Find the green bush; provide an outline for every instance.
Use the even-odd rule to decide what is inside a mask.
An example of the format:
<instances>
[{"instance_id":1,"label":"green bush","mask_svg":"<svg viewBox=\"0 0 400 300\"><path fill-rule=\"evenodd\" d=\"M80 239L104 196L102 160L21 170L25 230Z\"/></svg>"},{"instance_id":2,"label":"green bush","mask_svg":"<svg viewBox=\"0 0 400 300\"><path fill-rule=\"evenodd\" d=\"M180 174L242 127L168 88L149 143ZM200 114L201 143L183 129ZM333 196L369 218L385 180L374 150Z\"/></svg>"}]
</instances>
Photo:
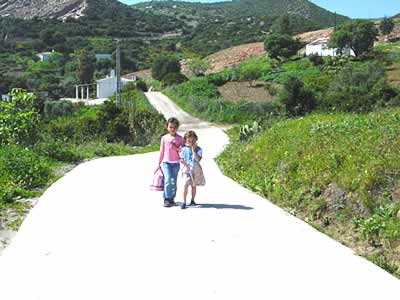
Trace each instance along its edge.
<instances>
[{"instance_id":1,"label":"green bush","mask_svg":"<svg viewBox=\"0 0 400 300\"><path fill-rule=\"evenodd\" d=\"M43 127L42 140L50 139L59 140L63 141L77 144L86 142L92 140L100 135L102 131L98 120L95 115L86 114L82 113L76 113L70 116L64 116L53 119L46 123Z\"/></svg>"},{"instance_id":2,"label":"green bush","mask_svg":"<svg viewBox=\"0 0 400 300\"><path fill-rule=\"evenodd\" d=\"M132 144L136 146L144 146L150 144L158 143L161 136L164 132L164 128L165 122L164 118L156 112L146 111L136 111L138 112L131 113L129 117L129 121L130 131L132 135Z\"/></svg>"},{"instance_id":3,"label":"green bush","mask_svg":"<svg viewBox=\"0 0 400 300\"><path fill-rule=\"evenodd\" d=\"M152 108L141 91L139 94L125 94L123 102L123 107L118 107L112 102L105 102L98 114L100 126L104 130L106 138L108 142L122 142L128 144L139 146L146 145L150 143L157 142L163 130L165 120L159 113Z\"/></svg>"},{"instance_id":4,"label":"green bush","mask_svg":"<svg viewBox=\"0 0 400 300\"><path fill-rule=\"evenodd\" d=\"M140 80L136 82L136 88L139 90L143 92L147 92L148 90L148 88L146 82L145 82L141 80Z\"/></svg>"},{"instance_id":5,"label":"green bush","mask_svg":"<svg viewBox=\"0 0 400 300\"><path fill-rule=\"evenodd\" d=\"M333 111L356 112L367 112L386 105L397 94L394 90L388 86L384 76L384 69L378 63L372 62L357 65L351 64L344 67L338 74L335 79L330 85L325 98L320 104L323 109Z\"/></svg>"},{"instance_id":6,"label":"green bush","mask_svg":"<svg viewBox=\"0 0 400 300\"><path fill-rule=\"evenodd\" d=\"M36 140L37 136L39 120L39 115L34 106L34 96L21 89L14 89L8 94L9 100L5 101L0 101L0 145L13 144L21 144L28 145L32 143Z\"/></svg>"},{"instance_id":7,"label":"green bush","mask_svg":"<svg viewBox=\"0 0 400 300\"><path fill-rule=\"evenodd\" d=\"M323 60L322 56L320 56L317 54L313 54L309 56L308 57L310 61L311 61L314 66L322 65L324 64L324 60Z\"/></svg>"},{"instance_id":8,"label":"green bush","mask_svg":"<svg viewBox=\"0 0 400 300\"><path fill-rule=\"evenodd\" d=\"M50 162L44 157L39 155L31 150L16 146L2 146L0 149L0 178L6 178L8 182L12 182L15 186L28 189L38 187L46 184L51 175Z\"/></svg>"},{"instance_id":9,"label":"green bush","mask_svg":"<svg viewBox=\"0 0 400 300\"><path fill-rule=\"evenodd\" d=\"M125 112L121 112L120 114L108 122L105 128L105 136L107 140L107 142L113 143L117 142L122 142L126 144L130 143L132 141L131 138L129 122L129 113Z\"/></svg>"},{"instance_id":10,"label":"green bush","mask_svg":"<svg viewBox=\"0 0 400 300\"><path fill-rule=\"evenodd\" d=\"M399 210L398 204L392 203L390 205L384 206L380 206L374 210L373 214L366 218L358 218L354 221L356 225L360 231L364 239L370 240L375 243L379 242L381 238L393 241L400 239L400 220L396 217Z\"/></svg>"},{"instance_id":11,"label":"green bush","mask_svg":"<svg viewBox=\"0 0 400 300\"><path fill-rule=\"evenodd\" d=\"M165 86L169 86L177 84L182 83L188 80L183 74L179 73L168 73L168 74L164 76L161 80L162 84Z\"/></svg>"},{"instance_id":12,"label":"green bush","mask_svg":"<svg viewBox=\"0 0 400 300\"><path fill-rule=\"evenodd\" d=\"M44 114L46 118L53 118L72 114L74 111L74 106L72 102L68 101L45 101L44 106Z\"/></svg>"},{"instance_id":13,"label":"green bush","mask_svg":"<svg viewBox=\"0 0 400 300\"><path fill-rule=\"evenodd\" d=\"M122 93L136 90L136 83L134 82L129 82L125 84L124 85L121 92L122 92Z\"/></svg>"},{"instance_id":14,"label":"green bush","mask_svg":"<svg viewBox=\"0 0 400 300\"><path fill-rule=\"evenodd\" d=\"M34 150L41 155L57 161L73 163L83 159L83 158L79 152L77 152L74 145L64 141L60 140L52 140L50 137L46 140L36 144Z\"/></svg>"},{"instance_id":15,"label":"green bush","mask_svg":"<svg viewBox=\"0 0 400 300\"><path fill-rule=\"evenodd\" d=\"M294 116L298 116L303 115L310 112L315 108L316 104L315 96L311 91L304 87L304 85L302 81L295 77L290 77L286 83L284 84L284 88L279 97L280 100L284 105L289 115Z\"/></svg>"}]
</instances>

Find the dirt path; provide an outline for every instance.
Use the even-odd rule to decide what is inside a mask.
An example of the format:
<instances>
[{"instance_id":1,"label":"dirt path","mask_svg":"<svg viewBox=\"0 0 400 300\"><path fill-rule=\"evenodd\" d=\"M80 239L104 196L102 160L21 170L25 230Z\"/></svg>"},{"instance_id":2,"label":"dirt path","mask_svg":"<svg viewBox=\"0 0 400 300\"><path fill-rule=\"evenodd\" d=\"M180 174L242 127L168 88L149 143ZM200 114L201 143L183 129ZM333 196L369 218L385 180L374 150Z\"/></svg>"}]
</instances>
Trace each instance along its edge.
<instances>
[{"instance_id":1,"label":"dirt path","mask_svg":"<svg viewBox=\"0 0 400 300\"><path fill-rule=\"evenodd\" d=\"M198 202L203 205L182 211L179 207L163 208L161 194L149 191L148 187L157 157L157 153L97 159L80 165L49 188L25 220L16 237L0 258L0 298L6 300L63 300L202 299L264 299L397 299L400 289L400 281L361 257L354 256L350 250L222 175L212 158L227 144L227 138L223 131L198 121L180 110L161 93L148 93L151 102L167 116L177 115L184 124L183 128L195 127L205 154L203 165L208 182L206 187L199 189Z\"/></svg>"}]
</instances>

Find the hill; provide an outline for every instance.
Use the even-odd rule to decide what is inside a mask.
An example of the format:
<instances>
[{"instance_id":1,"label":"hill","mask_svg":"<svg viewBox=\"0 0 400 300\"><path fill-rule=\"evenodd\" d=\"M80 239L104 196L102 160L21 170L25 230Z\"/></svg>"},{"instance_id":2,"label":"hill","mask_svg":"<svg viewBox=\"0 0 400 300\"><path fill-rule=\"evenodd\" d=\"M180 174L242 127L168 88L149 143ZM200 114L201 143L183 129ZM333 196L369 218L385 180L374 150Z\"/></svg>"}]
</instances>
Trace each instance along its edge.
<instances>
[{"instance_id":1,"label":"hill","mask_svg":"<svg viewBox=\"0 0 400 300\"><path fill-rule=\"evenodd\" d=\"M64 18L67 17L80 17L87 6L86 1L80 0L38 0L34 1L30 0L18 0L14 1L1 1L0 10L0 16L11 16L28 19L35 17Z\"/></svg>"},{"instance_id":2,"label":"hill","mask_svg":"<svg viewBox=\"0 0 400 300\"><path fill-rule=\"evenodd\" d=\"M281 1L273 0L262 1L258 0L241 0L232 2L208 3L197 3L174 1L155 1L142 3L132 6L144 12L165 16L173 17L185 23L187 27L185 32L184 46L204 56L211 54L220 50L243 44L263 41L269 32L282 30L282 23L286 34L298 34L335 25L335 14L325 10L305 0L285 0ZM343 16L336 16L336 23L339 24L349 19Z\"/></svg>"},{"instance_id":3,"label":"hill","mask_svg":"<svg viewBox=\"0 0 400 300\"><path fill-rule=\"evenodd\" d=\"M335 22L335 14L324 9L306 0L238 0L230 2L206 3L196 3L177 1L154 1L141 3L134 5L134 7L159 14L181 16L191 25L195 25L205 20L210 20L217 17L229 19L237 17L252 17L281 16L287 14L301 17L311 21L322 27L334 26ZM341 23L347 20L346 16L337 15L336 18L337 23Z\"/></svg>"},{"instance_id":4,"label":"hill","mask_svg":"<svg viewBox=\"0 0 400 300\"><path fill-rule=\"evenodd\" d=\"M77 1L21 1L17 1L11 5L8 1L0 7L0 23L1 21L0 33L9 38L17 37L21 39L27 38L36 38L39 32L45 29L60 32L66 39L75 36L101 36L124 37L135 37L146 36L153 37L158 34L162 34L183 29L184 23L172 17L164 16L158 16L140 11L122 3L116 0L85 0L80 2L79 7L72 4L78 4Z\"/></svg>"},{"instance_id":5,"label":"hill","mask_svg":"<svg viewBox=\"0 0 400 300\"><path fill-rule=\"evenodd\" d=\"M78 33L83 36L88 35L111 35L114 37L128 37L146 35L152 36L156 33L163 33L183 29L184 23L179 21L175 18L166 16L157 16L135 9L116 0L70 0L32 1L18 0L16 1L7 1L0 6L0 17L19 18L30 20L41 19L43 26L48 28L54 26L63 27L56 23L49 23L48 19L57 19L65 21L68 23L65 27L76 28ZM24 31L28 34L39 26L27 26ZM11 23L22 23L19 21L14 21Z\"/></svg>"}]
</instances>

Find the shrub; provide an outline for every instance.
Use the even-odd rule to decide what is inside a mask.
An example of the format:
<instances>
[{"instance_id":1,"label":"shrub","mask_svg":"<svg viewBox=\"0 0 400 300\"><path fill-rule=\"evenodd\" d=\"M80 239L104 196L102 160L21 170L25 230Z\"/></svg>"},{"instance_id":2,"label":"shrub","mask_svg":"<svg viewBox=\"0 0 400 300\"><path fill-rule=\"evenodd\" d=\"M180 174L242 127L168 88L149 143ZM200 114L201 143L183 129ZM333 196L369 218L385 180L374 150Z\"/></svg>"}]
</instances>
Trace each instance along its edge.
<instances>
[{"instance_id":1,"label":"shrub","mask_svg":"<svg viewBox=\"0 0 400 300\"><path fill-rule=\"evenodd\" d=\"M162 78L161 82L166 86L170 86L176 84L182 83L186 81L187 81L187 79L183 74L179 73L170 73L168 74Z\"/></svg>"},{"instance_id":2,"label":"shrub","mask_svg":"<svg viewBox=\"0 0 400 300\"><path fill-rule=\"evenodd\" d=\"M359 65L355 65L349 64L340 71L334 80L330 85L325 98L321 104L322 108L329 110L351 112L365 112L373 110L377 107L381 107L386 105L394 95L395 91L388 86L384 76L384 69L378 63L371 62Z\"/></svg>"},{"instance_id":3,"label":"shrub","mask_svg":"<svg viewBox=\"0 0 400 300\"><path fill-rule=\"evenodd\" d=\"M72 144L65 142L61 140L52 140L51 138L47 138L46 141L43 141L34 146L35 151L41 155L52 159L57 161L74 163L84 158L77 152Z\"/></svg>"},{"instance_id":4,"label":"shrub","mask_svg":"<svg viewBox=\"0 0 400 300\"><path fill-rule=\"evenodd\" d=\"M4 146L0 148L0 178L7 178L9 182L11 182L21 188L34 188L46 184L51 175L50 162L45 158L37 154L31 150L26 149L16 146Z\"/></svg>"},{"instance_id":5,"label":"shrub","mask_svg":"<svg viewBox=\"0 0 400 300\"><path fill-rule=\"evenodd\" d=\"M304 85L302 81L295 77L290 77L288 81L284 84L284 88L280 96L280 100L284 105L288 113L292 116L296 116L303 115L310 112L315 108L316 104L315 96L311 91L304 87Z\"/></svg>"},{"instance_id":6,"label":"shrub","mask_svg":"<svg viewBox=\"0 0 400 300\"><path fill-rule=\"evenodd\" d=\"M136 86L135 82L128 82L125 84L124 85L121 91L122 92L127 92L136 90Z\"/></svg>"},{"instance_id":7,"label":"shrub","mask_svg":"<svg viewBox=\"0 0 400 300\"><path fill-rule=\"evenodd\" d=\"M129 114L126 112L122 112L122 113L115 117L114 119L110 120L106 126L105 130L105 134L107 141L112 143L115 142L122 142L126 144L130 143L131 142L129 122Z\"/></svg>"},{"instance_id":8,"label":"shrub","mask_svg":"<svg viewBox=\"0 0 400 300\"><path fill-rule=\"evenodd\" d=\"M61 116L69 115L73 113L74 109L73 103L69 101L46 101L44 105L44 114L46 118L53 118Z\"/></svg>"},{"instance_id":9,"label":"shrub","mask_svg":"<svg viewBox=\"0 0 400 300\"><path fill-rule=\"evenodd\" d=\"M13 89L9 94L9 100L5 101L0 101L0 145L9 144L23 144L27 145L32 143L36 140L39 121L39 115L33 106L34 102L34 96L21 89Z\"/></svg>"},{"instance_id":10,"label":"shrub","mask_svg":"<svg viewBox=\"0 0 400 300\"><path fill-rule=\"evenodd\" d=\"M53 119L43 126L42 140L47 140L50 138L55 140L59 140L72 143L83 143L91 140L97 137L102 131L102 127L99 126L99 123L95 115L81 114L76 113L70 116L64 116Z\"/></svg>"},{"instance_id":11,"label":"shrub","mask_svg":"<svg viewBox=\"0 0 400 300\"><path fill-rule=\"evenodd\" d=\"M312 62L314 66L321 65L325 64L324 63L324 61L322 57L323 56L320 56L316 54L311 54L313 55L308 56L310 61Z\"/></svg>"},{"instance_id":12,"label":"shrub","mask_svg":"<svg viewBox=\"0 0 400 300\"><path fill-rule=\"evenodd\" d=\"M137 89L142 91L143 92L147 92L148 90L147 84L144 81L140 80L136 82L136 87Z\"/></svg>"},{"instance_id":13,"label":"shrub","mask_svg":"<svg viewBox=\"0 0 400 300\"><path fill-rule=\"evenodd\" d=\"M130 130L132 137L132 144L136 146L143 146L154 143L158 143L160 137L164 132L165 119L161 115L156 112L144 111L136 111L138 112L131 113L129 117L129 122Z\"/></svg>"},{"instance_id":14,"label":"shrub","mask_svg":"<svg viewBox=\"0 0 400 300\"><path fill-rule=\"evenodd\" d=\"M373 214L367 218L363 218L355 219L355 223L364 238L372 242L378 242L380 238L385 238L389 240L398 240L400 237L400 222L397 218L397 214L400 208L394 203L390 205L384 206L380 206L374 210Z\"/></svg>"}]
</instances>

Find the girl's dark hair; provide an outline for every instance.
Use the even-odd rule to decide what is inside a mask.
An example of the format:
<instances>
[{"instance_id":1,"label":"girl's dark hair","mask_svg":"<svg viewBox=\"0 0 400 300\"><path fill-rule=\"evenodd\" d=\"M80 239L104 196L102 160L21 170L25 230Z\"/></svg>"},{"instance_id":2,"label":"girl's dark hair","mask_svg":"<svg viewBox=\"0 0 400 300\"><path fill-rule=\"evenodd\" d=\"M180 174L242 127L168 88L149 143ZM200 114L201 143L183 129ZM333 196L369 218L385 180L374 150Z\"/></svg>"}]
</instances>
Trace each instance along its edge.
<instances>
[{"instance_id":1,"label":"girl's dark hair","mask_svg":"<svg viewBox=\"0 0 400 300\"><path fill-rule=\"evenodd\" d=\"M197 134L193 131L187 131L184 136L184 140L186 141L187 139L191 137L192 137L193 139L194 137L197 142L198 138Z\"/></svg>"},{"instance_id":2,"label":"girl's dark hair","mask_svg":"<svg viewBox=\"0 0 400 300\"><path fill-rule=\"evenodd\" d=\"M177 129L178 128L180 124L177 118L173 117L172 117L168 119L167 122L167 126L171 123L176 125Z\"/></svg>"}]
</instances>

